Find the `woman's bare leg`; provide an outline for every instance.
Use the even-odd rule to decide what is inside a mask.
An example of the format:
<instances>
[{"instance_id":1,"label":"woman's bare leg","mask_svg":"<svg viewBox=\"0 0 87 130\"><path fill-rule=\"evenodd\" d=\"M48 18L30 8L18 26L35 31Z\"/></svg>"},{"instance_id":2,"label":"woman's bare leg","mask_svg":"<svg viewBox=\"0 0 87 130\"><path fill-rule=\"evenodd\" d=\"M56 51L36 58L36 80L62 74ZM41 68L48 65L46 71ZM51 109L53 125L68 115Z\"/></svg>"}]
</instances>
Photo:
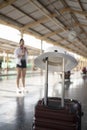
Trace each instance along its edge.
<instances>
[{"instance_id":1,"label":"woman's bare leg","mask_svg":"<svg viewBox=\"0 0 87 130\"><path fill-rule=\"evenodd\" d=\"M21 72L22 72L21 75L22 82L23 86L24 89L25 87L25 80L26 72L26 68L23 68Z\"/></svg>"},{"instance_id":2,"label":"woman's bare leg","mask_svg":"<svg viewBox=\"0 0 87 130\"><path fill-rule=\"evenodd\" d=\"M17 88L19 88L19 86L21 75L21 68L17 68L17 81L16 79Z\"/></svg>"}]
</instances>

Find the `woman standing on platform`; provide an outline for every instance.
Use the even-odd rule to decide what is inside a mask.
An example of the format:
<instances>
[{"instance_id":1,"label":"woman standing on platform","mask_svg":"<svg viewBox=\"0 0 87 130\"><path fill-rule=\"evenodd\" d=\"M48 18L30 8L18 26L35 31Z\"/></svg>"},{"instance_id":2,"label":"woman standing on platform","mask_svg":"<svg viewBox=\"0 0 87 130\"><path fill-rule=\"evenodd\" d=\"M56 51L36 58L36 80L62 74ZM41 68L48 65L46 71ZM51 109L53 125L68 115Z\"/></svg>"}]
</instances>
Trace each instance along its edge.
<instances>
[{"instance_id":1,"label":"woman standing on platform","mask_svg":"<svg viewBox=\"0 0 87 130\"><path fill-rule=\"evenodd\" d=\"M25 81L26 71L28 60L28 53L27 49L24 45L24 41L25 40L21 39L20 38L19 47L15 49L14 53L16 60L17 75L16 83L17 85L17 94L21 94L20 93L24 94L25 90ZM22 82L22 86L21 87L19 86L20 82L20 78Z\"/></svg>"}]
</instances>

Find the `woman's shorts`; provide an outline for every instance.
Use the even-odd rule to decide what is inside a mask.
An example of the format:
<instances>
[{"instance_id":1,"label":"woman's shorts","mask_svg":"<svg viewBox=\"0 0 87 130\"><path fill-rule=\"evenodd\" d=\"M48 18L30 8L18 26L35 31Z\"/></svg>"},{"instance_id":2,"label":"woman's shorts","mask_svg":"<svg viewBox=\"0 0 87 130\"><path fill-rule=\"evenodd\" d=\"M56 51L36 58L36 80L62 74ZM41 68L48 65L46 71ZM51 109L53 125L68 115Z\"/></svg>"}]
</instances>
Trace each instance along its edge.
<instances>
[{"instance_id":1,"label":"woman's shorts","mask_svg":"<svg viewBox=\"0 0 87 130\"><path fill-rule=\"evenodd\" d=\"M21 60L21 65L17 64L17 67L22 68L26 68L27 67L26 64L26 60Z\"/></svg>"}]
</instances>

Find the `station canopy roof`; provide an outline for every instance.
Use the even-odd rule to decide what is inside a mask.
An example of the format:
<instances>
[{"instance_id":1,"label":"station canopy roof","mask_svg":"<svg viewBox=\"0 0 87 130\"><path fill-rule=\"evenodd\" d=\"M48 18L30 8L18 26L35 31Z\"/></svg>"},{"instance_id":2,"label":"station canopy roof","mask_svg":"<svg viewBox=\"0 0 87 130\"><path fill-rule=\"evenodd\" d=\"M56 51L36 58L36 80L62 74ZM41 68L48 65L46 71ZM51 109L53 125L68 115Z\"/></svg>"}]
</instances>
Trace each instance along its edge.
<instances>
[{"instance_id":1,"label":"station canopy roof","mask_svg":"<svg viewBox=\"0 0 87 130\"><path fill-rule=\"evenodd\" d=\"M52 45L60 46L67 49L67 50L78 54L82 56L87 57L87 0L0 0L0 23L8 25L13 27L19 30L23 33L30 34L40 39L48 42L54 44ZM7 46L13 48L15 48L15 44L13 43L12 45L11 43L7 41ZM1 38L0 44L0 48L1 48L1 44L5 45Z\"/></svg>"}]
</instances>

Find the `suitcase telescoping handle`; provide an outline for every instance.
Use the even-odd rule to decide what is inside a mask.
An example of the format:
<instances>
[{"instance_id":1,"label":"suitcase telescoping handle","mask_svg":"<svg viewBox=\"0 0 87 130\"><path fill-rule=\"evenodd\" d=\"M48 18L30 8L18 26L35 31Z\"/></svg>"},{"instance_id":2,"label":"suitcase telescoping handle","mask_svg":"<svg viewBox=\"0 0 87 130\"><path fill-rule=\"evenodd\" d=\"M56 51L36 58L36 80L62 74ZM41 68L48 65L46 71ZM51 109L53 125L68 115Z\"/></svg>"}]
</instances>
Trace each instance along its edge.
<instances>
[{"instance_id":1,"label":"suitcase telescoping handle","mask_svg":"<svg viewBox=\"0 0 87 130\"><path fill-rule=\"evenodd\" d=\"M48 57L47 57L43 60L45 60L45 70L46 68L45 73L45 87L44 90L45 88L44 97L44 105L47 106L47 102L48 94Z\"/></svg>"},{"instance_id":2,"label":"suitcase telescoping handle","mask_svg":"<svg viewBox=\"0 0 87 130\"><path fill-rule=\"evenodd\" d=\"M45 72L45 87L44 90L45 88L44 97L44 105L47 106L48 92L48 57L47 57L44 59L45 65L46 63L45 67L46 71ZM61 103L61 107L64 107L64 100L65 92L64 88L65 84L64 86L65 80L65 75L64 77L65 71L65 66L64 59L63 57L62 67L63 65L62 78L62 90Z\"/></svg>"},{"instance_id":3,"label":"suitcase telescoping handle","mask_svg":"<svg viewBox=\"0 0 87 130\"><path fill-rule=\"evenodd\" d=\"M61 103L61 107L64 107L64 103L65 91L65 61L63 57L62 68L63 66L62 75L62 90Z\"/></svg>"}]
</instances>

